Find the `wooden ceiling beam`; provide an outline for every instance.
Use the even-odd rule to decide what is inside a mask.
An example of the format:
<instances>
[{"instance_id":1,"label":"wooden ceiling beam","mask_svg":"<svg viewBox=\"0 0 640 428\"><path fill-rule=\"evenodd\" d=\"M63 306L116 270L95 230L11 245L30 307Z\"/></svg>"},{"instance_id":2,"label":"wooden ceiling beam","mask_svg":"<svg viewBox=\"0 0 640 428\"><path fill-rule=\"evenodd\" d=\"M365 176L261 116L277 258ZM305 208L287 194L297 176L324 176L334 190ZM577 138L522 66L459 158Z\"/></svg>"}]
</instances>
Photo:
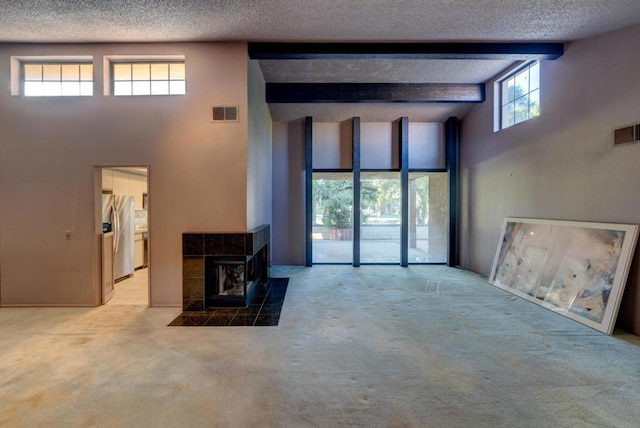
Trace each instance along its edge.
<instances>
[{"instance_id":1,"label":"wooden ceiling beam","mask_svg":"<svg viewBox=\"0 0 640 428\"><path fill-rule=\"evenodd\" d=\"M442 60L459 59L498 60L554 60L562 56L564 52L564 45L560 43L533 43L519 42L507 43L503 42L481 43L261 43L252 42L247 45L250 59L295 60L346 59L438 59Z\"/></svg>"},{"instance_id":2,"label":"wooden ceiling beam","mask_svg":"<svg viewBox=\"0 0 640 428\"><path fill-rule=\"evenodd\" d=\"M466 84L410 83L266 83L266 103L273 103L480 103L485 101L485 84Z\"/></svg>"}]
</instances>

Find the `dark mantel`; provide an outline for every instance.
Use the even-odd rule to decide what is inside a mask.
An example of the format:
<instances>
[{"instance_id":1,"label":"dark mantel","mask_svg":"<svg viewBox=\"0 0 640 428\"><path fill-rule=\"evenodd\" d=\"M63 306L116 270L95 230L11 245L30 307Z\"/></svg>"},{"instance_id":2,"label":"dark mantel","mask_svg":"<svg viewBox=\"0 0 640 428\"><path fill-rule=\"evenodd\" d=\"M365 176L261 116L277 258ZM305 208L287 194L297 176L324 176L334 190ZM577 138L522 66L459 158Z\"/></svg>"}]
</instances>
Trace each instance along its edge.
<instances>
[{"instance_id":1,"label":"dark mantel","mask_svg":"<svg viewBox=\"0 0 640 428\"><path fill-rule=\"evenodd\" d=\"M270 225L263 225L245 232L226 232L222 233L216 232L187 232L183 233L182 244L182 252L183 256L253 256L265 245L269 243L270 237Z\"/></svg>"}]
</instances>

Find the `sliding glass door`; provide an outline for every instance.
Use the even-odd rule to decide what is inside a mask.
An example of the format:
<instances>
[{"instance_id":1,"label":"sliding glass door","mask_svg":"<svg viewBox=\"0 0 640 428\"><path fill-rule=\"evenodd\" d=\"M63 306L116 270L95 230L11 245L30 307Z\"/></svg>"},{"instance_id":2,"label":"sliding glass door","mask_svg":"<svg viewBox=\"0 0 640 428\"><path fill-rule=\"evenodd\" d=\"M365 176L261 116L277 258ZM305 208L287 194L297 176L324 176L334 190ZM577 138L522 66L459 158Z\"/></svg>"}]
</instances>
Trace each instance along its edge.
<instances>
[{"instance_id":1,"label":"sliding glass door","mask_svg":"<svg viewBox=\"0 0 640 428\"><path fill-rule=\"evenodd\" d=\"M313 209L312 245L313 263L352 263L353 259L353 173L321 173L315 172L313 176L313 201L312 205Z\"/></svg>"},{"instance_id":2,"label":"sliding glass door","mask_svg":"<svg viewBox=\"0 0 640 428\"><path fill-rule=\"evenodd\" d=\"M360 213L354 213L353 172L313 172L313 193L312 259L312 263L351 264L354 260L353 255L359 248L360 264L399 264L401 259L402 197L400 173L395 171L362 171L360 183ZM408 263L446 263L448 250L448 174L444 172L410 172L408 188ZM354 246L354 215L360 215L360 243Z\"/></svg>"},{"instance_id":3,"label":"sliding glass door","mask_svg":"<svg viewBox=\"0 0 640 428\"><path fill-rule=\"evenodd\" d=\"M409 176L409 224L408 263L446 263L447 259L448 239L448 174L444 172L411 172Z\"/></svg>"},{"instance_id":4,"label":"sliding glass door","mask_svg":"<svg viewBox=\"0 0 640 428\"><path fill-rule=\"evenodd\" d=\"M401 227L401 199L400 172L383 172L362 172L360 188L361 224L360 257L361 263L400 263Z\"/></svg>"}]
</instances>

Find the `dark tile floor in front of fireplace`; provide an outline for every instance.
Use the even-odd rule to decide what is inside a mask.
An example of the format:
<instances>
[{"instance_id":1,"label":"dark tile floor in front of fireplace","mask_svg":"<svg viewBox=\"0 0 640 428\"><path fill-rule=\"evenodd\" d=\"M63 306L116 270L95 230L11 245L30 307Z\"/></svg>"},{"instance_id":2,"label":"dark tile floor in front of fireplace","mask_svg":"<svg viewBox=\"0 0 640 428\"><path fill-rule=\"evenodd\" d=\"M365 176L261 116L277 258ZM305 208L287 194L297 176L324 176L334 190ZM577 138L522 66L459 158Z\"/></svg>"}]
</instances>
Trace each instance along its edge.
<instances>
[{"instance_id":1,"label":"dark tile floor in front of fireplace","mask_svg":"<svg viewBox=\"0 0 640 428\"><path fill-rule=\"evenodd\" d=\"M252 304L247 307L224 307L210 308L205 312L184 312L171 322L168 326L278 326L280 315L286 292L289 278L271 278L268 282L259 284L252 301Z\"/></svg>"}]
</instances>

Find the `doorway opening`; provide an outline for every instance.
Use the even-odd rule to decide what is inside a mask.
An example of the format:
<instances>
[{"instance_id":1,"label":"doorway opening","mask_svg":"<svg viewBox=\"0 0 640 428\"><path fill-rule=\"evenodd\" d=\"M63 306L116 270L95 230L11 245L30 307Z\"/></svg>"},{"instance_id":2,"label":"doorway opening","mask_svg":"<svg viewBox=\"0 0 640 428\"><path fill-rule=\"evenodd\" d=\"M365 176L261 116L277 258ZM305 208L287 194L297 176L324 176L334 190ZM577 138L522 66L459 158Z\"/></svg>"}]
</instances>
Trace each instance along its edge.
<instances>
[{"instance_id":1,"label":"doorway opening","mask_svg":"<svg viewBox=\"0 0 640 428\"><path fill-rule=\"evenodd\" d=\"M361 173L360 193L361 197L361 228L360 259L362 264L399 264L401 252L401 190L400 173L395 171L370 171Z\"/></svg>"},{"instance_id":2,"label":"doorway opening","mask_svg":"<svg viewBox=\"0 0 640 428\"><path fill-rule=\"evenodd\" d=\"M409 239L408 264L431 263L447 263L448 241L449 202L448 173L439 172L409 172L409 178L408 194L409 200L409 218L408 231Z\"/></svg>"},{"instance_id":3,"label":"doorway opening","mask_svg":"<svg viewBox=\"0 0 640 428\"><path fill-rule=\"evenodd\" d=\"M149 180L148 167L118 166L99 167L96 176L100 182L99 204L102 208L99 213L102 228L101 285L101 303L112 305L150 305L149 245L150 227L149 220Z\"/></svg>"},{"instance_id":4,"label":"doorway opening","mask_svg":"<svg viewBox=\"0 0 640 428\"><path fill-rule=\"evenodd\" d=\"M312 231L313 247L313 263L352 263L353 257L353 173L349 172L335 173L323 173L313 172L313 227Z\"/></svg>"}]
</instances>

